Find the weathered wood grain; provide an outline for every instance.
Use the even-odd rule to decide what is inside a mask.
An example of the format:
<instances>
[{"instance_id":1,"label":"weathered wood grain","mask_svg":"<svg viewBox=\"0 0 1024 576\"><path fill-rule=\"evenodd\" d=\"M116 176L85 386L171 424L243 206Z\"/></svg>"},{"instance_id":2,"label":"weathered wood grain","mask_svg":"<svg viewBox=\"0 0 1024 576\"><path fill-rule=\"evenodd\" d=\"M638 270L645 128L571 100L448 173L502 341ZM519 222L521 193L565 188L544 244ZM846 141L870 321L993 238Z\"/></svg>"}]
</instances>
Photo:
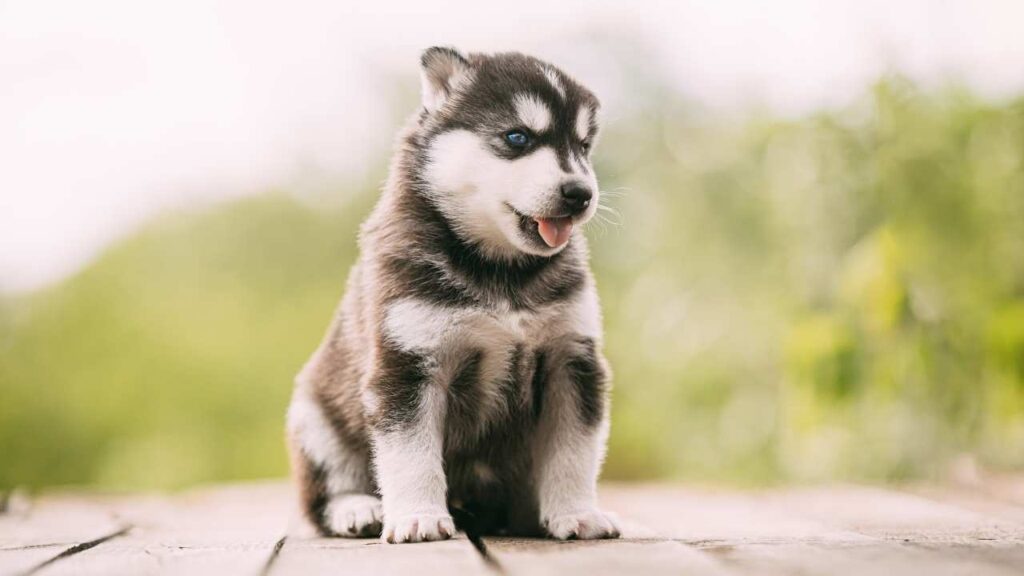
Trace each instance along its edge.
<instances>
[{"instance_id":1,"label":"weathered wood grain","mask_svg":"<svg viewBox=\"0 0 1024 576\"><path fill-rule=\"evenodd\" d=\"M557 576L618 574L775 575L820 574L967 575L1024 574L1024 507L1015 499L1024 480L1002 478L995 489L987 486L920 487L892 490L855 486L808 487L779 490L738 491L663 485L607 485L602 488L602 505L620 515L624 538L612 541L574 542L487 537L483 543L491 558L484 558L464 535L447 542L393 546L370 539L358 540L317 538L296 529L292 492L284 483L264 483L193 490L174 494L109 495L82 493L48 494L36 499L29 508L0 513L0 576L29 573L47 575L250 574L291 575L344 574L493 574Z\"/></svg>"},{"instance_id":2,"label":"weathered wood grain","mask_svg":"<svg viewBox=\"0 0 1024 576\"><path fill-rule=\"evenodd\" d=\"M130 533L97 549L68 558L47 569L46 575L139 576L161 574L201 575L206 574L259 574L276 543L287 530L291 506L288 492L274 485L253 485L220 490L187 492L171 497L133 497L109 500L104 504L117 516L134 526Z\"/></svg>"},{"instance_id":3,"label":"weathered wood grain","mask_svg":"<svg viewBox=\"0 0 1024 576\"><path fill-rule=\"evenodd\" d=\"M0 574L19 574L28 572L79 546L122 532L127 524L103 505L93 500L65 494L53 494L45 499L16 506L8 506L8 510L0 516Z\"/></svg>"}]
</instances>

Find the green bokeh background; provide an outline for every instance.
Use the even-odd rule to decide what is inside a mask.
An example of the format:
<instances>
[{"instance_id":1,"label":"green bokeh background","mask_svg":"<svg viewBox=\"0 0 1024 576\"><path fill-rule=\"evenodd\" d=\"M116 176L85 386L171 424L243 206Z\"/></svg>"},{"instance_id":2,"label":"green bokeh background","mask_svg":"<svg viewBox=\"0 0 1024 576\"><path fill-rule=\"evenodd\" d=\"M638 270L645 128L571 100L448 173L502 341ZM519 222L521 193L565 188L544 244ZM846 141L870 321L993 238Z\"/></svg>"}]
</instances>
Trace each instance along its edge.
<instances>
[{"instance_id":1,"label":"green bokeh background","mask_svg":"<svg viewBox=\"0 0 1024 576\"><path fill-rule=\"evenodd\" d=\"M1024 99L984 103L956 85L923 90L897 75L882 79L848 107L784 120L760 111L727 115L707 111L652 78L631 78L631 106L611 117L595 156L611 221L589 226L607 330L606 350L615 371L612 436L604 477L757 484L822 480L894 481L937 477L957 454L970 453L986 466L1003 469L1024 467ZM37 293L0 300L0 487L88 484L109 488L171 488L195 483L285 475L283 420L293 377L316 345L339 298L355 252L355 230L374 202L376 185L339 182L322 200L282 190L204 210L166 214L110 249L74 277ZM384 157L372 180L384 178Z\"/></svg>"}]
</instances>

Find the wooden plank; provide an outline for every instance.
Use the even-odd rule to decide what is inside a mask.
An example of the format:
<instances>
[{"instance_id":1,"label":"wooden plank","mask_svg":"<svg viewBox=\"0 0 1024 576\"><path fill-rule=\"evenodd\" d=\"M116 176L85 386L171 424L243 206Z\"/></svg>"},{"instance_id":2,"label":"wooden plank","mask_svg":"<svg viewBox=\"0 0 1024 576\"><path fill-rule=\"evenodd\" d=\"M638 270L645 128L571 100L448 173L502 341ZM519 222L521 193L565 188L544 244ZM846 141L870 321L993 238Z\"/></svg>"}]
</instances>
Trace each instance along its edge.
<instances>
[{"instance_id":1,"label":"wooden plank","mask_svg":"<svg viewBox=\"0 0 1024 576\"><path fill-rule=\"evenodd\" d=\"M916 548L888 542L865 545L842 546L794 542L775 544L754 544L716 549L713 553L740 573L755 573L767 576L783 576L803 574L826 574L838 576L889 575L952 576L1002 576L1019 575L1021 564L1013 565L1002 559L974 551L955 550L948 547L933 549Z\"/></svg>"},{"instance_id":2,"label":"wooden plank","mask_svg":"<svg viewBox=\"0 0 1024 576\"><path fill-rule=\"evenodd\" d=\"M798 516L884 540L911 542L921 544L941 544L960 545L998 541L1007 543L1024 544L1024 524L1007 519L982 514L946 503L908 493L875 488L847 486L784 491L767 494L764 499L765 505L787 510Z\"/></svg>"},{"instance_id":3,"label":"wooden plank","mask_svg":"<svg viewBox=\"0 0 1024 576\"><path fill-rule=\"evenodd\" d=\"M657 486L634 487L613 485L603 492L603 499L609 509L628 510L630 517L660 536L695 544L714 542L726 544L787 542L792 541L834 544L864 544L876 540L910 540L916 542L947 542L953 544L993 541L1024 543L1024 524L1012 518L1013 512L1001 516L981 513L945 502L939 497L926 498L915 494L858 486L736 492Z\"/></svg>"},{"instance_id":4,"label":"wooden plank","mask_svg":"<svg viewBox=\"0 0 1024 576\"><path fill-rule=\"evenodd\" d=\"M102 539L113 534L119 534L127 525L102 505L90 499L75 495L55 493L13 508L9 504L7 513L0 515L0 574L21 574L43 565L70 550L83 551L74 547Z\"/></svg>"},{"instance_id":5,"label":"wooden plank","mask_svg":"<svg viewBox=\"0 0 1024 576\"><path fill-rule=\"evenodd\" d=\"M1024 563L1024 526L1013 503L960 490L899 492L852 486L752 491L732 491L659 485L611 485L602 487L603 507L619 513L624 539L608 541L568 542L486 537L486 546L505 574L519 574L729 574L973 574L998 576L1017 572ZM152 574L330 574L367 572L393 574L440 572L453 575L493 570L464 536L448 542L395 546L383 545L374 539L352 540L309 537L295 531L282 543L281 536L294 521L293 492L284 482L196 490L172 495L47 495L29 513L0 515L0 575L19 573L74 546L132 524L132 531L61 558L43 567L42 576L65 574L141 575Z\"/></svg>"},{"instance_id":6,"label":"wooden plank","mask_svg":"<svg viewBox=\"0 0 1024 576\"><path fill-rule=\"evenodd\" d=\"M842 544L871 542L871 537L817 519L802 516L785 507L771 505L765 500L774 493L766 491L741 492L699 488L688 488L666 485L608 485L602 491L602 502L606 508L628 518L636 526L642 526L645 531L633 535L677 540L697 547L710 544L733 545L797 541Z\"/></svg>"},{"instance_id":7,"label":"wooden plank","mask_svg":"<svg viewBox=\"0 0 1024 576\"><path fill-rule=\"evenodd\" d=\"M307 576L349 574L446 574L450 575L487 573L488 567L466 538L461 535L450 541L399 545L382 544L378 539L337 539L313 538L289 539L273 566L271 576Z\"/></svg>"},{"instance_id":8,"label":"wooden plank","mask_svg":"<svg viewBox=\"0 0 1024 576\"><path fill-rule=\"evenodd\" d=\"M235 573L259 574L281 536L285 533L291 509L288 488L278 483L264 485L258 484L218 489L188 492L172 496L129 497L111 500L105 503L115 513L135 526L128 535L97 548L64 560L47 569L46 575L111 575L185 574L195 576Z\"/></svg>"},{"instance_id":9,"label":"wooden plank","mask_svg":"<svg viewBox=\"0 0 1024 576\"><path fill-rule=\"evenodd\" d=\"M58 556L69 547L61 545L42 545L35 547L0 549L0 575L11 576L31 573L35 568L43 565L49 560Z\"/></svg>"},{"instance_id":10,"label":"wooden plank","mask_svg":"<svg viewBox=\"0 0 1024 576\"><path fill-rule=\"evenodd\" d=\"M500 539L489 539L491 549L508 574L563 576L576 573L598 576L620 574L640 574L653 576L685 574L717 576L734 573L715 557L697 549L676 542L657 539L623 539L619 540L558 542L547 540Z\"/></svg>"},{"instance_id":11,"label":"wooden plank","mask_svg":"<svg viewBox=\"0 0 1024 576\"><path fill-rule=\"evenodd\" d=\"M37 546L70 546L122 528L125 523L115 516L109 508L90 497L56 493L37 499L21 511L0 515L0 549Z\"/></svg>"},{"instance_id":12,"label":"wooden plank","mask_svg":"<svg viewBox=\"0 0 1024 576\"><path fill-rule=\"evenodd\" d=\"M856 574L884 572L894 574L1015 574L1024 563L1021 525L1003 516L995 517L911 494L853 486L739 493L656 486L638 490L630 487L606 491L603 498L610 508L620 507L664 537L674 538L714 555L725 566L741 573L790 574Z\"/></svg>"}]
</instances>

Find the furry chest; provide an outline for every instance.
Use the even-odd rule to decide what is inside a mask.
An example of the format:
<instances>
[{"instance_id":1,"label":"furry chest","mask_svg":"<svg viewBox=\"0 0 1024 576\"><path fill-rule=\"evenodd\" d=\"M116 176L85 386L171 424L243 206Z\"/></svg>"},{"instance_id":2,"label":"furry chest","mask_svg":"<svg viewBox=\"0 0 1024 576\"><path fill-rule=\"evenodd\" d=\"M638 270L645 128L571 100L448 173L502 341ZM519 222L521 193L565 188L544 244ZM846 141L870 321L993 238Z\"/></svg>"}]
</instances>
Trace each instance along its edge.
<instances>
[{"instance_id":1,"label":"furry chest","mask_svg":"<svg viewBox=\"0 0 1024 576\"><path fill-rule=\"evenodd\" d=\"M536 366L537 352L568 331L564 310L557 308L528 312L515 312L477 308L440 306L413 300L404 300L393 304L387 311L384 328L387 339L404 350L421 355L441 384L449 389L454 412L465 411L483 418L514 412L516 408L528 406L531 401L530 381Z\"/></svg>"},{"instance_id":2,"label":"furry chest","mask_svg":"<svg viewBox=\"0 0 1024 576\"><path fill-rule=\"evenodd\" d=\"M459 351L480 350L491 353L511 350L523 344L532 348L563 335L568 330L562 312L556 308L538 311L518 312L469 307L455 307L441 306L411 299L396 302L388 308L384 323L384 332L387 339L404 350L431 356L440 362Z\"/></svg>"}]
</instances>

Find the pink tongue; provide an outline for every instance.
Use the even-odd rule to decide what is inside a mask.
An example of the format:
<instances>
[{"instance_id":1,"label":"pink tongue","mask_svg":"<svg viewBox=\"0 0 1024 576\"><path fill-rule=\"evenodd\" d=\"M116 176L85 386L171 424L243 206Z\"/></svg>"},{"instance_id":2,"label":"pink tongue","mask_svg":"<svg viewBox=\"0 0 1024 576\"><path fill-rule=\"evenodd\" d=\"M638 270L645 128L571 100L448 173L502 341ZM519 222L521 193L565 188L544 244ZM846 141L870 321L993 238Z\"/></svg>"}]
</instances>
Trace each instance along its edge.
<instances>
[{"instance_id":1,"label":"pink tongue","mask_svg":"<svg viewBox=\"0 0 1024 576\"><path fill-rule=\"evenodd\" d=\"M568 241L573 228L573 223L570 217L563 217L561 218L537 218L535 219L538 224L538 230L541 236L547 245L552 248L560 246Z\"/></svg>"}]
</instances>

